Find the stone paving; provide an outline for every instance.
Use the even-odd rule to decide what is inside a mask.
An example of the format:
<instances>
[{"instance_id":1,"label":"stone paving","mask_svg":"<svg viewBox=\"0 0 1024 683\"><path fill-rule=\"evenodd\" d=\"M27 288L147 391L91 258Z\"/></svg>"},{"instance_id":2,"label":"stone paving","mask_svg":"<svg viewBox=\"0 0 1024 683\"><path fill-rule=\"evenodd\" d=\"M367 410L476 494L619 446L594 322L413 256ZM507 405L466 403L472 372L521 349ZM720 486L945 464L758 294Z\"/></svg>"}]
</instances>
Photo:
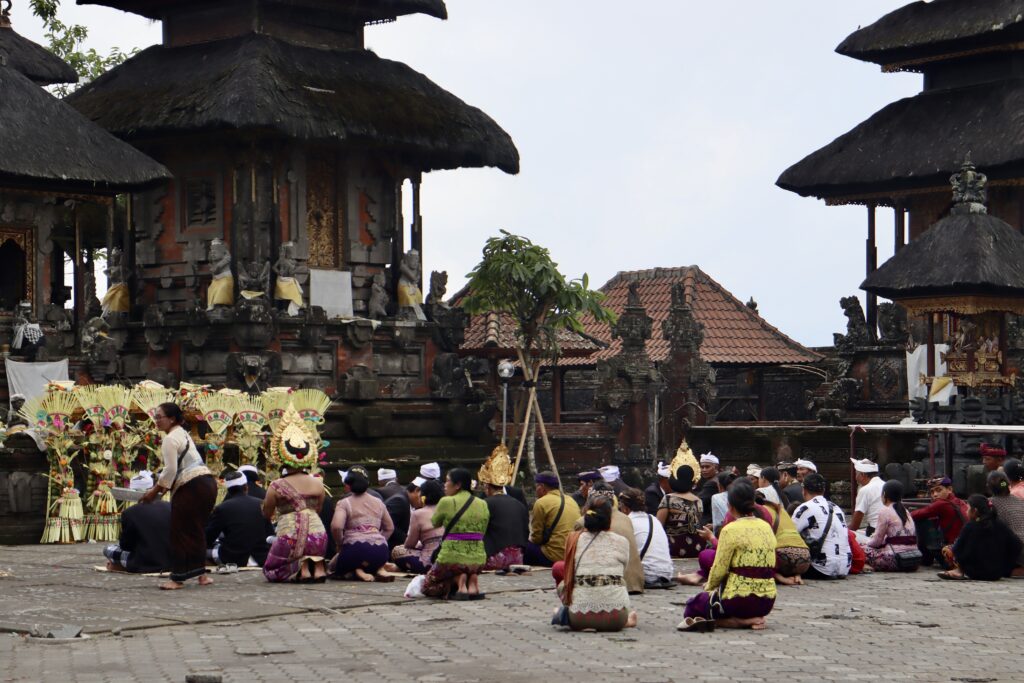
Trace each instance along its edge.
<instances>
[{"instance_id":1,"label":"stone paving","mask_svg":"<svg viewBox=\"0 0 1024 683\"><path fill-rule=\"evenodd\" d=\"M927 569L912 575L876 574L782 590L766 632L720 630L712 635L675 632L685 600L696 588L654 591L634 599L641 626L618 634L562 633L547 624L556 601L546 572L516 578L484 577L482 585L489 599L471 603L404 600L402 579L392 584L268 585L258 571L215 577L215 586L170 592L156 590L158 579L96 572L91 567L102 564L99 545L0 547L0 631L0 681L184 681L188 674L214 674L226 681L501 681L531 683L554 678L585 681L853 681L876 680L981 683L1024 680L1019 654L1024 615L1024 581L1008 580L995 583L943 582ZM89 639L58 643L28 638L23 634L34 626L48 628L69 623L84 626Z\"/></svg>"}]
</instances>

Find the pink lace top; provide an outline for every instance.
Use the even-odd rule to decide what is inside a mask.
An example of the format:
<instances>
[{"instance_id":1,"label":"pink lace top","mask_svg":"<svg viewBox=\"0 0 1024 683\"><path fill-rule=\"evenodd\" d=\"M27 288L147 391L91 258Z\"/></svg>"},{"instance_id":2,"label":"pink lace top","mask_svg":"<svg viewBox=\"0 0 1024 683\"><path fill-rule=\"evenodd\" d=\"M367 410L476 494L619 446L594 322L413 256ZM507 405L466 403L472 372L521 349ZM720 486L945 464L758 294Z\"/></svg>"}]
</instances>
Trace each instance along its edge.
<instances>
[{"instance_id":1,"label":"pink lace top","mask_svg":"<svg viewBox=\"0 0 1024 683\"><path fill-rule=\"evenodd\" d=\"M367 493L348 496L337 503L331 526L331 531L337 545L349 544L358 542L376 545L386 544L394 529L393 522L383 502Z\"/></svg>"}]
</instances>

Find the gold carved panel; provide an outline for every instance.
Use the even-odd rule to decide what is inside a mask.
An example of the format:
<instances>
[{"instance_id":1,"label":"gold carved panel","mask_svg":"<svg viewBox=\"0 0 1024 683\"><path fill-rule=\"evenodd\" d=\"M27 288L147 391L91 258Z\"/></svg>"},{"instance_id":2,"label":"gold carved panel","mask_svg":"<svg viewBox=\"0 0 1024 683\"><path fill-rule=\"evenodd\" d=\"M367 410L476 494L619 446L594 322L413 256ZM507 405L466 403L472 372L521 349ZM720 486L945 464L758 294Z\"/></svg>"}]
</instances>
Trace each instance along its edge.
<instances>
[{"instance_id":1,"label":"gold carved panel","mask_svg":"<svg viewBox=\"0 0 1024 683\"><path fill-rule=\"evenodd\" d=\"M338 222L337 189L337 171L334 155L311 155L307 165L307 213L306 220L309 251L308 266L316 268L327 268L332 269L338 267L337 246Z\"/></svg>"}]
</instances>

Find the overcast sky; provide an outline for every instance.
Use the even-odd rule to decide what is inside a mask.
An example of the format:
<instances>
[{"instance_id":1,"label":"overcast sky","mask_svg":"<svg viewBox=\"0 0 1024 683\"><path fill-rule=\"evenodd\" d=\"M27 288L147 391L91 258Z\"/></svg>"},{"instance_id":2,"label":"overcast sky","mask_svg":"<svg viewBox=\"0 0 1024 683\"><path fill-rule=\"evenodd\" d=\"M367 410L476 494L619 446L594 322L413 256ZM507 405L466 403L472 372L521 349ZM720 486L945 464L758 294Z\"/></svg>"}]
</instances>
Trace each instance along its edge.
<instances>
[{"instance_id":1,"label":"overcast sky","mask_svg":"<svg viewBox=\"0 0 1024 683\"><path fill-rule=\"evenodd\" d=\"M856 2L719 0L710 4L684 0L641 0L631 3L607 0L448 0L449 21L413 16L368 30L367 45L384 57L406 62L464 100L486 111L513 136L522 157L522 173L513 177L491 168L432 173L424 178L425 270L448 270L451 294L479 259L483 241L503 227L548 247L566 275L576 278L586 271L596 287L621 270L697 265L745 302L752 295L769 322L806 345L831 344L831 333L846 329L838 298L856 292L863 277L866 208L832 207L779 189L773 184L782 170L851 128L888 103L920 91L920 76L881 73L878 67L835 55L834 49L848 33L905 4L907 0L860 0ZM61 18L89 26L91 48L142 47L160 41L160 25L107 8L71 5L65 0ZM38 21L28 13L26 0L14 0L14 29L42 43ZM879 209L880 263L892 254L892 213Z\"/></svg>"}]
</instances>

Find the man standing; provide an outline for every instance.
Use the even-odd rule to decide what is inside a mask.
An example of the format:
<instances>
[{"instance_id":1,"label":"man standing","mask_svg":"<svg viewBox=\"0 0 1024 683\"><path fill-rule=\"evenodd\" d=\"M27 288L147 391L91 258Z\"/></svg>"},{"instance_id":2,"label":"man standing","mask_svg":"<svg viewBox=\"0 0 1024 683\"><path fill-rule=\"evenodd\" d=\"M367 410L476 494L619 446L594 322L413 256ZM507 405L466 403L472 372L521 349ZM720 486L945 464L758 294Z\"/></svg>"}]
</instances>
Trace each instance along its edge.
<instances>
[{"instance_id":1,"label":"man standing","mask_svg":"<svg viewBox=\"0 0 1024 683\"><path fill-rule=\"evenodd\" d=\"M811 568L803 575L804 579L838 579L847 577L852 563L852 553L849 541L849 533L842 510L824 498L826 484L825 479L814 471L803 477L803 497L804 503L795 510L792 518L797 530L806 542L811 553Z\"/></svg>"},{"instance_id":2,"label":"man standing","mask_svg":"<svg viewBox=\"0 0 1024 683\"><path fill-rule=\"evenodd\" d=\"M652 515L656 515L664 496L671 491L669 480L673 474L669 465L663 462L659 462L657 469L657 480L649 485L644 491L645 501L645 507L648 514Z\"/></svg>"},{"instance_id":3,"label":"man standing","mask_svg":"<svg viewBox=\"0 0 1024 683\"><path fill-rule=\"evenodd\" d=\"M595 482L604 480L600 471L593 470L580 472L577 476L579 487L577 492L571 495L581 509L586 502L591 488Z\"/></svg>"},{"instance_id":4,"label":"man standing","mask_svg":"<svg viewBox=\"0 0 1024 683\"><path fill-rule=\"evenodd\" d=\"M267 538L275 534L273 527L262 513L262 505L258 499L248 495L247 476L240 472L233 472L224 477L227 488L225 500L214 508L206 527L207 556L219 565L234 564L241 567L249 565L250 558L255 565L262 566L266 559L269 548Z\"/></svg>"},{"instance_id":5,"label":"man standing","mask_svg":"<svg viewBox=\"0 0 1024 683\"><path fill-rule=\"evenodd\" d=\"M700 470L700 480L695 488L694 493L701 499L703 511L702 516L702 525L712 524L712 507L711 498L720 491L717 481L720 462L717 456L710 452L701 455L699 460Z\"/></svg>"},{"instance_id":6,"label":"man standing","mask_svg":"<svg viewBox=\"0 0 1024 683\"><path fill-rule=\"evenodd\" d=\"M550 471L545 471L536 475L535 480L536 501L532 510L530 535L525 554L526 563L535 566L551 567L555 562L563 559L567 537L581 515L579 506L573 499L562 492L556 475Z\"/></svg>"},{"instance_id":7,"label":"man standing","mask_svg":"<svg viewBox=\"0 0 1024 683\"><path fill-rule=\"evenodd\" d=\"M884 483L878 475L878 465L868 459L857 460L850 458L855 470L855 476L858 486L852 522L849 528L856 533L860 529L862 524L866 524L865 533L868 538L874 533L879 512L883 506L882 499L882 490Z\"/></svg>"},{"instance_id":8,"label":"man standing","mask_svg":"<svg viewBox=\"0 0 1024 683\"><path fill-rule=\"evenodd\" d=\"M929 492L932 501L929 505L910 512L915 524L919 547L922 552L924 566L930 566L936 557L941 557L941 550L944 545L950 545L954 543L968 520L968 507L965 501L960 500L953 491L952 481L947 477L933 479L928 482ZM934 538L937 534L929 534L933 528L937 528L942 540ZM929 535L933 539L929 543Z\"/></svg>"},{"instance_id":9,"label":"man standing","mask_svg":"<svg viewBox=\"0 0 1024 683\"><path fill-rule=\"evenodd\" d=\"M248 482L248 495L263 501L266 496L266 490L259 485L260 477L258 469L252 465L243 465L238 468L238 471L243 473L246 477Z\"/></svg>"}]
</instances>

